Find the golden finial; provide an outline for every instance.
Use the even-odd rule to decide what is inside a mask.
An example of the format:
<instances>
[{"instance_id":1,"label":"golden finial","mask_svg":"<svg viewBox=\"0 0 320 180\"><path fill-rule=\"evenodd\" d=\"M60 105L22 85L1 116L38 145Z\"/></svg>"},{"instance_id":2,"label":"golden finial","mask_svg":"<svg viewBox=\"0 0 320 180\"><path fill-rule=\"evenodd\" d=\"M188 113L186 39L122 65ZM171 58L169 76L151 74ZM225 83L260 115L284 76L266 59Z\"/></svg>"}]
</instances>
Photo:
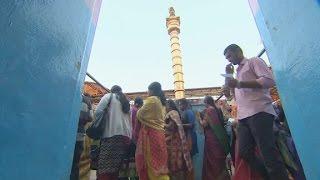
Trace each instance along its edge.
<instances>
[{"instance_id":1,"label":"golden finial","mask_svg":"<svg viewBox=\"0 0 320 180\"><path fill-rule=\"evenodd\" d=\"M175 16L175 11L173 7L170 7L169 12L170 16Z\"/></svg>"}]
</instances>

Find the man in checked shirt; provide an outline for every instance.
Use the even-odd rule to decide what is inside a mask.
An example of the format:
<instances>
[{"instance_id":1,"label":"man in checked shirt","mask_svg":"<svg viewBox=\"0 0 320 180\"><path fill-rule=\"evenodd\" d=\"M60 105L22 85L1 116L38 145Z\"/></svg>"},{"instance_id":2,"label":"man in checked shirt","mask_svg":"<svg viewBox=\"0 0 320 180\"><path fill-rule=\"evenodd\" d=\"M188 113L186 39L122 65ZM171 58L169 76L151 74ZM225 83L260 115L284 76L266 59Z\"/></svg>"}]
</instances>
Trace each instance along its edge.
<instances>
[{"instance_id":1,"label":"man in checked shirt","mask_svg":"<svg viewBox=\"0 0 320 180\"><path fill-rule=\"evenodd\" d=\"M230 77L226 78L226 84L233 93L237 106L237 118L239 122L238 131L239 154L241 158L245 160L252 169L260 173L263 178L273 180L285 180L289 179L284 164L280 158L275 142L275 138L273 132L273 124L275 113L274 109L272 105L272 100L268 89L275 85L272 73L266 64L262 59L256 57L248 59L244 57L242 50L237 44L231 44L223 51L226 58L230 63L226 68L226 74L233 74L233 65L238 65L236 72L236 80ZM262 159L255 155L255 147L258 147L261 153Z\"/></svg>"}]
</instances>

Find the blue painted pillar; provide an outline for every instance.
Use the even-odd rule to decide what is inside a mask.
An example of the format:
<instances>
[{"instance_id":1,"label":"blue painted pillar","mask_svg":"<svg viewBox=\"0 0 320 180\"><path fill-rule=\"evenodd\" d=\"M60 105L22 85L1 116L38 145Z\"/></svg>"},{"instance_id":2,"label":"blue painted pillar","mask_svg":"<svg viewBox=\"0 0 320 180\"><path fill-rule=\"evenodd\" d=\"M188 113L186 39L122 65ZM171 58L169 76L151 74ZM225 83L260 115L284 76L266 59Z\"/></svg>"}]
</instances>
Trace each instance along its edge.
<instances>
[{"instance_id":1,"label":"blue painted pillar","mask_svg":"<svg viewBox=\"0 0 320 180\"><path fill-rule=\"evenodd\" d=\"M0 118L0 180L16 180L20 179L29 180L43 179L48 180L65 180L69 179L81 99L81 91L84 80L101 3L101 0L0 0L0 7Z\"/></svg>"},{"instance_id":2,"label":"blue painted pillar","mask_svg":"<svg viewBox=\"0 0 320 180\"><path fill-rule=\"evenodd\" d=\"M320 108L319 104L320 100L320 73L319 69L320 65L320 0L292 0L288 1L270 0L249 0L250 5L253 13L261 36L271 63L280 95L292 134L294 139L308 180L320 180L320 136L319 132L320 122L319 118Z\"/></svg>"}]
</instances>

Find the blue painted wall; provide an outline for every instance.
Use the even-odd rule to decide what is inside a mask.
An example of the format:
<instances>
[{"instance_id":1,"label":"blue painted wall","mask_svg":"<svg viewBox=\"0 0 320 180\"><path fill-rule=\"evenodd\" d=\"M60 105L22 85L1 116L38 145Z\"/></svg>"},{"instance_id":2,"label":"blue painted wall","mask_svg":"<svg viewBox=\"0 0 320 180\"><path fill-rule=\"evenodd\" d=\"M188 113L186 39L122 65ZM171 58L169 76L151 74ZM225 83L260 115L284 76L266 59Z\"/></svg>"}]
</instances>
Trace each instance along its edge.
<instances>
[{"instance_id":1,"label":"blue painted wall","mask_svg":"<svg viewBox=\"0 0 320 180\"><path fill-rule=\"evenodd\" d=\"M308 180L320 180L320 136L319 131L320 123L319 116L320 108L319 104L320 100L320 73L319 69L320 65L320 5L318 0L292 0L288 1L270 0L249 0L250 5L263 41L273 69L280 95L293 137L296 143L297 148Z\"/></svg>"},{"instance_id":2,"label":"blue painted wall","mask_svg":"<svg viewBox=\"0 0 320 180\"><path fill-rule=\"evenodd\" d=\"M75 140L81 97L81 89L83 84L88 62L101 0L0 0L0 7L0 100L0 179L7 180L14 180L18 179L31 180L41 179L50 180L65 180L69 179L70 170Z\"/></svg>"}]
</instances>

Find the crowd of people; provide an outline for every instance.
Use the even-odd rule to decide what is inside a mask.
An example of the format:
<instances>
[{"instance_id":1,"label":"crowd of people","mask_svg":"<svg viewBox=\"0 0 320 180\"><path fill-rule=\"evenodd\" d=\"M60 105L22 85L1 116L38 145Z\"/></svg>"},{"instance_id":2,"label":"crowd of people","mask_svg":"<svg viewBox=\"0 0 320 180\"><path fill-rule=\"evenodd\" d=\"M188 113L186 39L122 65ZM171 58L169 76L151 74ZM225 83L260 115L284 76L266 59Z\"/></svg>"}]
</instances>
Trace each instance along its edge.
<instances>
[{"instance_id":1,"label":"crowd of people","mask_svg":"<svg viewBox=\"0 0 320 180\"><path fill-rule=\"evenodd\" d=\"M79 180L79 170L77 166L82 138L84 134L84 124L93 120L101 119L105 120L97 158L92 161L97 161L97 180L109 180L124 179L118 176L123 169L125 163L133 162L136 173L131 178L146 180L195 180L195 169L194 156L201 150L198 146L195 124L199 123L204 133L204 142L202 176L202 180L258 180L262 179L271 180L305 180L303 170L293 143L290 132L286 122L284 113L280 103L273 103L268 89L275 85L271 71L265 63L259 58L246 59L239 45L232 44L225 49L224 54L229 63L226 67L226 73L232 76L226 76L223 92L227 99L234 101L232 105L225 103L219 104L210 96L205 96L203 101L206 108L196 116L187 99L172 100L165 97L160 83L154 82L148 86L148 97L144 99L137 97L131 107L128 99L123 93L121 87L116 85L111 88L111 92L103 96L97 107L93 118L91 104L84 99L80 118L77 142L75 150L72 172L70 179ZM232 77L235 72L233 65L238 65L236 72L236 78ZM231 164L227 161L231 158Z\"/></svg>"}]
</instances>

